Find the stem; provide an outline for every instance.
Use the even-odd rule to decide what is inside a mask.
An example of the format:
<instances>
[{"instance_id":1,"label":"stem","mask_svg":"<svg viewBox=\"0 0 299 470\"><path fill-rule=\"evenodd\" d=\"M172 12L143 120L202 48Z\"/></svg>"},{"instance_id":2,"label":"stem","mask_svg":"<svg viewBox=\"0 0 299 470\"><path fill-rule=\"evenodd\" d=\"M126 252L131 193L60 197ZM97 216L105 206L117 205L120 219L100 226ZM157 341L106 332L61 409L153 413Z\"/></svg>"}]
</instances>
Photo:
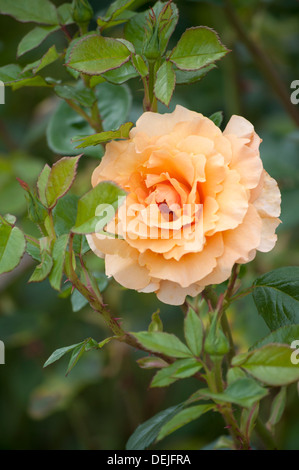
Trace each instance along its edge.
<instances>
[{"instance_id":1,"label":"stem","mask_svg":"<svg viewBox=\"0 0 299 470\"><path fill-rule=\"evenodd\" d=\"M255 428L256 432L263 442L267 450L277 450L277 446L274 439L272 434L271 433L266 427L259 417L257 419Z\"/></svg>"},{"instance_id":2,"label":"stem","mask_svg":"<svg viewBox=\"0 0 299 470\"><path fill-rule=\"evenodd\" d=\"M95 101L91 109L92 118L92 122L93 122L92 126L98 133L103 132L103 128L102 121L99 110L97 101Z\"/></svg>"},{"instance_id":3,"label":"stem","mask_svg":"<svg viewBox=\"0 0 299 470\"><path fill-rule=\"evenodd\" d=\"M157 98L156 98L154 93L155 77L155 66L156 62L154 61L149 61L149 74L143 81L145 90L144 103L144 111L158 112L156 111L158 110L157 103Z\"/></svg>"},{"instance_id":4,"label":"stem","mask_svg":"<svg viewBox=\"0 0 299 470\"><path fill-rule=\"evenodd\" d=\"M213 358L214 366L215 377L215 381L217 389L218 392L221 393L223 392L223 388L222 371L222 357L216 356L217 357Z\"/></svg>"},{"instance_id":5,"label":"stem","mask_svg":"<svg viewBox=\"0 0 299 470\"><path fill-rule=\"evenodd\" d=\"M51 233L48 235L51 235L54 240L56 239L56 234L54 224L53 218L52 211L50 208L48 211L49 222L50 230Z\"/></svg>"},{"instance_id":6,"label":"stem","mask_svg":"<svg viewBox=\"0 0 299 470\"><path fill-rule=\"evenodd\" d=\"M230 365L231 361L235 354L235 348L233 339L229 323L227 317L225 310L222 314L221 319L221 325L224 333L228 339L230 347L230 349L227 355L228 361Z\"/></svg>"},{"instance_id":7,"label":"stem","mask_svg":"<svg viewBox=\"0 0 299 470\"><path fill-rule=\"evenodd\" d=\"M66 26L67 25L61 25L61 29L65 35L65 36L69 43L70 42L72 41L72 37L69 32Z\"/></svg>"},{"instance_id":8,"label":"stem","mask_svg":"<svg viewBox=\"0 0 299 470\"><path fill-rule=\"evenodd\" d=\"M235 449L239 449L246 450L250 449L249 443L245 435L243 435L239 428L238 424L234 416L232 406L230 403L221 404L220 403L215 405L222 416L226 424L226 426L233 440ZM207 370L205 367L207 381L210 391L214 393L220 393L223 389L222 379L221 374L221 368L219 371L219 366L221 367L218 360L218 364L214 362L214 371Z\"/></svg>"},{"instance_id":9,"label":"stem","mask_svg":"<svg viewBox=\"0 0 299 470\"><path fill-rule=\"evenodd\" d=\"M236 300L238 300L243 297L250 294L253 290L253 287L252 286L247 289L232 297L231 296L230 303Z\"/></svg>"},{"instance_id":10,"label":"stem","mask_svg":"<svg viewBox=\"0 0 299 470\"><path fill-rule=\"evenodd\" d=\"M213 289L209 286L207 286L201 294L204 299L207 303L209 307L209 311L214 311L216 308L218 303L218 299L217 295Z\"/></svg>"},{"instance_id":11,"label":"stem","mask_svg":"<svg viewBox=\"0 0 299 470\"><path fill-rule=\"evenodd\" d=\"M250 445L245 435L243 435L239 428L238 424L234 416L231 404L227 404L225 405L218 405L218 410L222 415L227 425L227 427L233 439L235 448L237 450L250 450Z\"/></svg>"},{"instance_id":12,"label":"stem","mask_svg":"<svg viewBox=\"0 0 299 470\"><path fill-rule=\"evenodd\" d=\"M236 263L233 267L232 272L227 289L225 296L225 298L228 302L229 301L234 292L235 285L237 280L240 269L240 266L237 264Z\"/></svg>"},{"instance_id":13,"label":"stem","mask_svg":"<svg viewBox=\"0 0 299 470\"><path fill-rule=\"evenodd\" d=\"M281 79L279 74L268 56L248 33L230 2L230 0L226 0L224 10L231 25L234 28L240 39L246 46L252 55L264 76L281 102L286 111L298 127L299 125L299 113L298 108L291 103L289 91Z\"/></svg>"},{"instance_id":14,"label":"stem","mask_svg":"<svg viewBox=\"0 0 299 470\"><path fill-rule=\"evenodd\" d=\"M75 110L83 119L87 121L90 125L92 127L97 131L97 126L96 128L95 123L92 117L91 117L78 105L73 101L68 99L65 99L65 100L71 108Z\"/></svg>"}]
</instances>

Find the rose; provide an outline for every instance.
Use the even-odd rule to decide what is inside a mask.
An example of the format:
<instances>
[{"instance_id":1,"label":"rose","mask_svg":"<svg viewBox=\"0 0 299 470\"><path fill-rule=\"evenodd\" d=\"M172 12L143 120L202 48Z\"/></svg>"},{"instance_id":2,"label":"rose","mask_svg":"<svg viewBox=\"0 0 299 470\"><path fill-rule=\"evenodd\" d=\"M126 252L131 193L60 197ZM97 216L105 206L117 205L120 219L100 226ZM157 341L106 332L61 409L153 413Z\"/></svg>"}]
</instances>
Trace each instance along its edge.
<instances>
[{"instance_id":1,"label":"rose","mask_svg":"<svg viewBox=\"0 0 299 470\"><path fill-rule=\"evenodd\" d=\"M267 252L274 247L276 240L275 230L279 223L281 197L277 184L263 168L259 153L260 140L252 124L242 117L232 116L223 133L210 119L177 105L175 112L163 115L149 112L144 113L131 131L129 139L108 143L102 162L93 172L92 182L93 186L104 180L114 181L129 193L113 221L107 225L107 231L117 233L121 238L93 234L88 236L89 245L97 255L105 258L107 276L112 276L123 286L143 292L156 292L159 299L168 304L179 305L184 302L186 295L196 296L207 285L220 283L228 279L234 263L247 263L254 258L257 250Z\"/></svg>"}]
</instances>

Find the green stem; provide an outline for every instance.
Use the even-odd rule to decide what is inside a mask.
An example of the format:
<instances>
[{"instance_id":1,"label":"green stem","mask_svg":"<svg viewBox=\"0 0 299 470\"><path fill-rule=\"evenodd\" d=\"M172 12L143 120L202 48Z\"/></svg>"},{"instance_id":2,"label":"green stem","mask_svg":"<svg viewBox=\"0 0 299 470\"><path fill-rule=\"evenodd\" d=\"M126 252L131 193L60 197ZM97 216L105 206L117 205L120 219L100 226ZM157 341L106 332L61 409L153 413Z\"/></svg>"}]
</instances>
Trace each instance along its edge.
<instances>
[{"instance_id":1,"label":"green stem","mask_svg":"<svg viewBox=\"0 0 299 470\"><path fill-rule=\"evenodd\" d=\"M102 121L99 110L97 101L95 101L91 109L92 121L92 126L98 133L103 132L103 128Z\"/></svg>"},{"instance_id":2,"label":"green stem","mask_svg":"<svg viewBox=\"0 0 299 470\"><path fill-rule=\"evenodd\" d=\"M78 105L73 101L68 99L65 99L65 100L71 108L75 110L81 117L89 123L91 127L93 127L97 132L97 130L95 127L93 119Z\"/></svg>"},{"instance_id":3,"label":"green stem","mask_svg":"<svg viewBox=\"0 0 299 470\"><path fill-rule=\"evenodd\" d=\"M250 447L249 443L246 437L240 430L232 409L232 405L228 403L224 404L217 403L216 405L219 412L222 416L226 424L227 429L233 440L234 447L237 451L237 449L248 450ZM221 365L219 360L214 363L214 370L208 370L205 366L207 385L208 383L209 388L212 393L220 393L223 389L221 369L220 370Z\"/></svg>"},{"instance_id":4,"label":"green stem","mask_svg":"<svg viewBox=\"0 0 299 470\"><path fill-rule=\"evenodd\" d=\"M218 393L222 393L223 391L222 368L222 356L216 356L212 358L214 365L215 383L216 383L217 391Z\"/></svg>"},{"instance_id":5,"label":"green stem","mask_svg":"<svg viewBox=\"0 0 299 470\"><path fill-rule=\"evenodd\" d=\"M48 211L49 223L50 231L49 235L55 240L56 240L56 234L54 224L52 211L50 208Z\"/></svg>"},{"instance_id":6,"label":"green stem","mask_svg":"<svg viewBox=\"0 0 299 470\"><path fill-rule=\"evenodd\" d=\"M234 357L235 353L235 348L233 339L229 323L227 317L226 313L224 310L221 317L221 324L223 331L227 338L229 342L230 348L229 352L228 352L227 356L229 363L230 364L233 357Z\"/></svg>"},{"instance_id":7,"label":"green stem","mask_svg":"<svg viewBox=\"0 0 299 470\"><path fill-rule=\"evenodd\" d=\"M158 107L157 98L156 98L154 93L155 77L155 69L156 61L149 61L149 74L143 81L145 90L144 105L144 111L158 112Z\"/></svg>"}]
</instances>

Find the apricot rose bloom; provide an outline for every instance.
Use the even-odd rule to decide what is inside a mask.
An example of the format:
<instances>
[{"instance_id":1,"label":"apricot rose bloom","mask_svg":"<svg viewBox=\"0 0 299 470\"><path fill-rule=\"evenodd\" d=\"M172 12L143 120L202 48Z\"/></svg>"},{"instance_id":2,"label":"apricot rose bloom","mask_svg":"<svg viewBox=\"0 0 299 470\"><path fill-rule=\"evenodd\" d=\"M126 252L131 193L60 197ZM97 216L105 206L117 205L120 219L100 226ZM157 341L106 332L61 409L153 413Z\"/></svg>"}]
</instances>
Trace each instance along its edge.
<instances>
[{"instance_id":1,"label":"apricot rose bloom","mask_svg":"<svg viewBox=\"0 0 299 470\"><path fill-rule=\"evenodd\" d=\"M106 180L115 182L127 192L125 202L119 209L112 223L107 224L107 232L115 231L121 238L93 234L88 236L90 246L96 255L105 258L106 274L113 277L124 287L147 293L155 291L160 301L178 306L184 302L186 295L194 296L201 292L207 285L220 283L228 279L235 263L247 263L255 257L256 251L267 252L273 248L276 242L275 230L279 223L281 197L276 181L264 170L259 152L260 139L255 132L252 124L241 116L232 116L223 133L209 118L178 105L173 113L165 114L146 112L140 117L127 140L110 142L107 146L105 156L92 175L92 186Z\"/></svg>"}]
</instances>

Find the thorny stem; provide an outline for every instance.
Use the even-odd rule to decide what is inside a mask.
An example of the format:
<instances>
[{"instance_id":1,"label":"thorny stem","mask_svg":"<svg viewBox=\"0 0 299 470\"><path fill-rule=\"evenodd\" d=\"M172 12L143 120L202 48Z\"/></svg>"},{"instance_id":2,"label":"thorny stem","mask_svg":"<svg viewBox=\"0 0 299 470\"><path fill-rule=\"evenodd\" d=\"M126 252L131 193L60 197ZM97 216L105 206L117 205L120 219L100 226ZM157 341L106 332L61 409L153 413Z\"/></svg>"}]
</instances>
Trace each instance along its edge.
<instances>
[{"instance_id":1,"label":"thorny stem","mask_svg":"<svg viewBox=\"0 0 299 470\"><path fill-rule=\"evenodd\" d=\"M244 436L239 428L239 426L233 412L232 405L228 403L219 403L215 405L217 409L222 416L226 424L226 427L233 440L234 446L236 450L243 449L241 450L246 450L250 449L250 446L246 436ZM209 388L211 392L216 393L221 393L223 389L221 374L221 368L219 368L220 363L214 365L214 370L210 371L206 369L206 377ZM217 379L217 374L220 375Z\"/></svg>"}]
</instances>

